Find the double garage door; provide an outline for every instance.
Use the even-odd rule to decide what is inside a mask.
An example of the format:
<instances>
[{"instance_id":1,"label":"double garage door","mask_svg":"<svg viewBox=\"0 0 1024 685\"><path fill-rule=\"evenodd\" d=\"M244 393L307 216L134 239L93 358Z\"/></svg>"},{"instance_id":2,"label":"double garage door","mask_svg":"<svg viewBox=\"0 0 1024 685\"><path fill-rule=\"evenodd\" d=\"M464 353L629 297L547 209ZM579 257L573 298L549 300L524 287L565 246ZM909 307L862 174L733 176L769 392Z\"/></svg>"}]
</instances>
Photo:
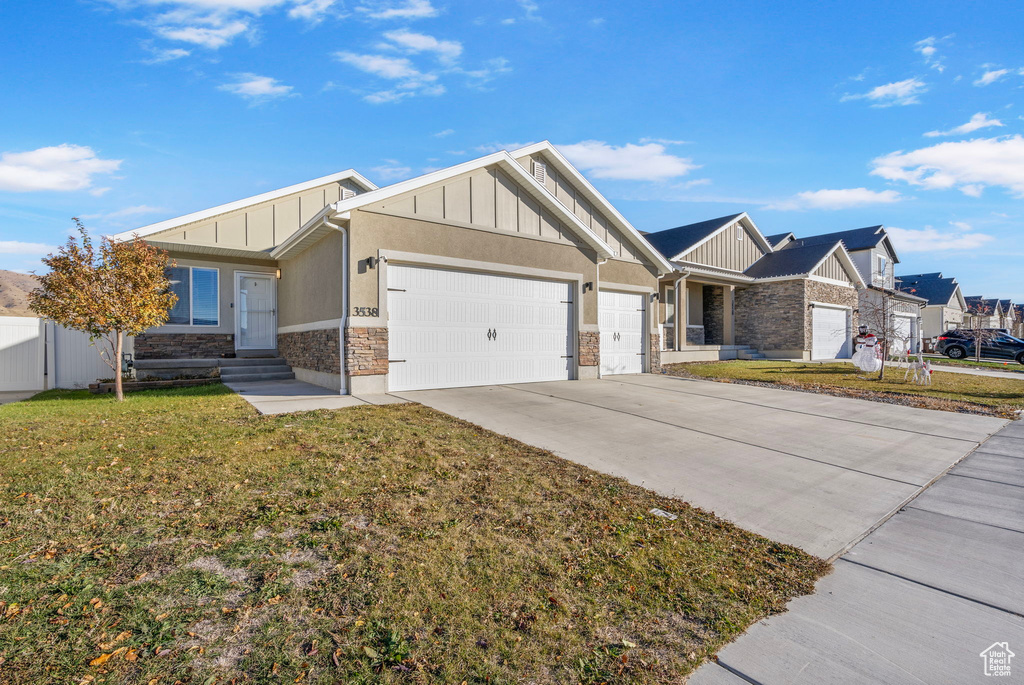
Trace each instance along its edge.
<instances>
[{"instance_id":1,"label":"double garage door","mask_svg":"<svg viewBox=\"0 0 1024 685\"><path fill-rule=\"evenodd\" d=\"M813 307L812 322L812 359L818 360L844 358L848 358L852 355L850 351L851 339L851 313L849 309L825 306L818 304Z\"/></svg>"},{"instance_id":2,"label":"double garage door","mask_svg":"<svg viewBox=\"0 0 1024 685\"><path fill-rule=\"evenodd\" d=\"M565 282L405 265L388 266L389 390L396 391L561 380L573 378L575 339L572 284ZM599 292L601 375L642 372L644 363L644 295L603 291Z\"/></svg>"}]
</instances>

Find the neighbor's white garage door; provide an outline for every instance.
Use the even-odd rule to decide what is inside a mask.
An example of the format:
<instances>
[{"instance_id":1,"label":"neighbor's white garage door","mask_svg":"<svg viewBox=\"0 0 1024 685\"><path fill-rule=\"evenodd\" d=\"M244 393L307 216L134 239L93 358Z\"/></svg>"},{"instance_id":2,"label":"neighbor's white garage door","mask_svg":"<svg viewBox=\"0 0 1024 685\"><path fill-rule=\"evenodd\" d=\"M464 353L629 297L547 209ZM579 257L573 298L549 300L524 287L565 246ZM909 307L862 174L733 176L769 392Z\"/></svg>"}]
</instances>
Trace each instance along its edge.
<instances>
[{"instance_id":1,"label":"neighbor's white garage door","mask_svg":"<svg viewBox=\"0 0 1024 685\"><path fill-rule=\"evenodd\" d=\"M897 315L893 315L893 340L891 343L889 353L891 355L901 355L908 351L913 349L913 333L915 326L914 319L917 317Z\"/></svg>"},{"instance_id":2,"label":"neighbor's white garage door","mask_svg":"<svg viewBox=\"0 0 1024 685\"><path fill-rule=\"evenodd\" d=\"M848 358L850 354L850 331L849 322L850 310L817 305L813 308L812 321L812 359L825 359Z\"/></svg>"},{"instance_id":3,"label":"neighbor's white garage door","mask_svg":"<svg viewBox=\"0 0 1024 685\"><path fill-rule=\"evenodd\" d=\"M389 389L393 391L570 379L573 367L572 291L569 283L414 266L388 266Z\"/></svg>"},{"instance_id":4,"label":"neighbor's white garage door","mask_svg":"<svg viewBox=\"0 0 1024 685\"><path fill-rule=\"evenodd\" d=\"M644 368L644 328L645 298L643 294L627 293L601 290L599 294L599 315L601 375L642 373Z\"/></svg>"},{"instance_id":5,"label":"neighbor's white garage door","mask_svg":"<svg viewBox=\"0 0 1024 685\"><path fill-rule=\"evenodd\" d=\"M0 391L35 391L44 389L45 339L45 331L43 319L31 317L0 317Z\"/></svg>"}]
</instances>

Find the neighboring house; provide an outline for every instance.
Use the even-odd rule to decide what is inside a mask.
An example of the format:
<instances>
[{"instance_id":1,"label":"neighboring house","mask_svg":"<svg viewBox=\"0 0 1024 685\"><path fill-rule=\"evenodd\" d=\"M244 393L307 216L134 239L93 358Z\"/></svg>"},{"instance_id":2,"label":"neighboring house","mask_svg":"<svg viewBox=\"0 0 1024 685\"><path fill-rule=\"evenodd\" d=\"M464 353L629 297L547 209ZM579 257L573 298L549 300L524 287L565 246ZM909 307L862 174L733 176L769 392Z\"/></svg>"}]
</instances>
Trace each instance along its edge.
<instances>
[{"instance_id":1,"label":"neighboring house","mask_svg":"<svg viewBox=\"0 0 1024 685\"><path fill-rule=\"evenodd\" d=\"M964 328L979 329L991 328L996 329L1002 328L1002 315L999 300L977 296L966 296L965 300L966 306Z\"/></svg>"},{"instance_id":2,"label":"neighboring house","mask_svg":"<svg viewBox=\"0 0 1024 685\"><path fill-rule=\"evenodd\" d=\"M842 242L866 283L866 287L860 291L858 307L860 321L878 333L884 333L885 329L891 329L895 339L892 345L906 345L912 353L921 350L922 308L927 303L926 299L902 290L895 280L895 266L899 261L898 256L884 227L880 225L813 236L801 239L806 244ZM901 352L894 346L889 349L895 354ZM885 318L891 315L893 320L887 324Z\"/></svg>"},{"instance_id":3,"label":"neighboring house","mask_svg":"<svg viewBox=\"0 0 1024 685\"><path fill-rule=\"evenodd\" d=\"M503 151L380 189L352 170L119 234L124 241L137 235L170 252L177 264L171 275L179 299L169 323L137 337L134 347L140 367L213 366L226 357L283 357L299 379L355 395L388 391L583 378L658 370L661 345L653 305L659 277L673 269L555 148L545 142L512 152Z\"/></svg>"},{"instance_id":4,"label":"neighboring house","mask_svg":"<svg viewBox=\"0 0 1024 685\"><path fill-rule=\"evenodd\" d=\"M663 361L688 361L750 357L800 359L849 357L859 288L865 284L842 243L808 246L793 241L790 233L777 249L761 232L745 212L644 235L673 264L675 272L662 278L660 292L664 347Z\"/></svg>"},{"instance_id":5,"label":"neighboring house","mask_svg":"<svg viewBox=\"0 0 1024 685\"><path fill-rule=\"evenodd\" d=\"M1000 327L1011 331L1012 334L1016 321L1016 309L1014 303L1009 299L1000 299L999 304L1001 323Z\"/></svg>"},{"instance_id":6,"label":"neighboring house","mask_svg":"<svg viewBox=\"0 0 1024 685\"><path fill-rule=\"evenodd\" d=\"M1015 327L1011 332L1015 337L1024 338L1024 304L1016 304L1014 307L1014 315Z\"/></svg>"},{"instance_id":7,"label":"neighboring house","mask_svg":"<svg viewBox=\"0 0 1024 685\"><path fill-rule=\"evenodd\" d=\"M926 299L927 303L922 310L922 336L927 339L935 339L946 331L961 328L964 322L964 316L967 306L959 284L955 278L946 278L939 272L932 273L898 276L897 280L900 290Z\"/></svg>"}]
</instances>

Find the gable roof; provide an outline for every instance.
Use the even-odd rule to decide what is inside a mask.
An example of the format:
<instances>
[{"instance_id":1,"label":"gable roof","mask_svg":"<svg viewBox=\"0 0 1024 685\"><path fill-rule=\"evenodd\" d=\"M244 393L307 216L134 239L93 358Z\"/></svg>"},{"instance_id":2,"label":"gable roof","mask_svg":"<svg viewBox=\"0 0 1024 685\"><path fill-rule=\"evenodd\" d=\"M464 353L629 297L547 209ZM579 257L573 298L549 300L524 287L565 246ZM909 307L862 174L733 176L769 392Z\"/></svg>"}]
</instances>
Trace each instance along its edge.
<instances>
[{"instance_id":1,"label":"gable roof","mask_svg":"<svg viewBox=\"0 0 1024 685\"><path fill-rule=\"evenodd\" d=\"M958 294L960 287L955 278L944 278L940 272L935 273L897 276L896 280L900 283L900 289L904 292L912 294L927 300L928 305L946 306L954 296ZM962 294L959 294L960 306L965 306Z\"/></svg>"},{"instance_id":2,"label":"gable roof","mask_svg":"<svg viewBox=\"0 0 1024 685\"><path fill-rule=\"evenodd\" d=\"M777 234L765 237L766 241L771 245L773 249L778 249L782 243L795 239L795 235L791 232L787 232L785 233Z\"/></svg>"},{"instance_id":3,"label":"gable roof","mask_svg":"<svg viewBox=\"0 0 1024 685\"><path fill-rule=\"evenodd\" d=\"M766 239L746 212L735 214L668 229L645 235L646 240L650 243L670 261L676 261L727 228L741 221L745 221L749 226L755 239L765 252L772 252L772 246Z\"/></svg>"},{"instance_id":4,"label":"gable roof","mask_svg":"<svg viewBox=\"0 0 1024 685\"><path fill-rule=\"evenodd\" d=\"M271 251L271 256L276 259L305 248L324 234L337 227L332 221L347 221L351 211L436 183L447 180L468 172L492 166L499 168L529 192L533 199L556 216L602 259L614 257L614 251L575 215L550 193L505 150L361 194L326 206L315 215L290 237Z\"/></svg>"},{"instance_id":5,"label":"gable roof","mask_svg":"<svg viewBox=\"0 0 1024 685\"><path fill-rule=\"evenodd\" d=\"M995 299L987 299L981 296L969 296L965 298L969 313L984 315L994 315L998 310L999 302Z\"/></svg>"},{"instance_id":6,"label":"gable roof","mask_svg":"<svg viewBox=\"0 0 1024 685\"><path fill-rule=\"evenodd\" d=\"M831 243L841 240L849 253L876 247L883 242L896 263L900 261L883 226L873 226L812 236L800 239L808 244L812 242Z\"/></svg>"},{"instance_id":7,"label":"gable roof","mask_svg":"<svg viewBox=\"0 0 1024 685\"><path fill-rule=\"evenodd\" d=\"M1012 300L1008 299L1000 299L999 302L1001 308L1004 313L1008 311L1012 306Z\"/></svg>"},{"instance_id":8,"label":"gable roof","mask_svg":"<svg viewBox=\"0 0 1024 685\"><path fill-rule=\"evenodd\" d=\"M854 283L858 287L864 287L864 282L843 244L839 241L829 244L821 243L805 244L799 239L785 245L778 250L767 254L753 264L744 273L759 280L770 279L778 279L812 275L833 253L837 256Z\"/></svg>"},{"instance_id":9,"label":"gable roof","mask_svg":"<svg viewBox=\"0 0 1024 685\"><path fill-rule=\"evenodd\" d=\"M246 198L166 220L131 230L118 233L112 237L116 240L127 240L137 236L144 237L172 229L216 216L273 200L333 182L348 180L368 191L376 190L378 187L353 169L343 171Z\"/></svg>"},{"instance_id":10,"label":"gable roof","mask_svg":"<svg viewBox=\"0 0 1024 685\"><path fill-rule=\"evenodd\" d=\"M609 218L616 229L660 268L658 272L665 273L671 272L675 269L658 250L654 248L646 238L647 234L639 232L550 142L545 140L513 151L509 154L515 158L542 152L560 174L571 177L577 190L581 192L591 205L599 207L602 214Z\"/></svg>"}]
</instances>

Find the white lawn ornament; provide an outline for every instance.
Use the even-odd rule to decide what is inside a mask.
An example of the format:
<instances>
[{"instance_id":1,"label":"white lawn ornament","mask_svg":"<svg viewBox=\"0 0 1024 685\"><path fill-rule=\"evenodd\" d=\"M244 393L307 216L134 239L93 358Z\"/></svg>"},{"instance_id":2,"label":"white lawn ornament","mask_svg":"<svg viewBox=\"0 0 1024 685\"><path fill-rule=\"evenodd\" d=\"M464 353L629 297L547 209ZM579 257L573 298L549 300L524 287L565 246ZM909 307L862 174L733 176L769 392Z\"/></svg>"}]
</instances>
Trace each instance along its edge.
<instances>
[{"instance_id":1,"label":"white lawn ornament","mask_svg":"<svg viewBox=\"0 0 1024 685\"><path fill-rule=\"evenodd\" d=\"M911 382L920 385L930 385L931 381L932 371L929 362L923 358L923 355L919 353L916 357L916 360L910 363L905 375L905 381L907 377L912 372Z\"/></svg>"},{"instance_id":2,"label":"white lawn ornament","mask_svg":"<svg viewBox=\"0 0 1024 685\"><path fill-rule=\"evenodd\" d=\"M869 333L858 335L852 360L858 369L866 373L871 373L879 371L882 365L882 361L879 356L880 350L877 344L877 337Z\"/></svg>"}]
</instances>

